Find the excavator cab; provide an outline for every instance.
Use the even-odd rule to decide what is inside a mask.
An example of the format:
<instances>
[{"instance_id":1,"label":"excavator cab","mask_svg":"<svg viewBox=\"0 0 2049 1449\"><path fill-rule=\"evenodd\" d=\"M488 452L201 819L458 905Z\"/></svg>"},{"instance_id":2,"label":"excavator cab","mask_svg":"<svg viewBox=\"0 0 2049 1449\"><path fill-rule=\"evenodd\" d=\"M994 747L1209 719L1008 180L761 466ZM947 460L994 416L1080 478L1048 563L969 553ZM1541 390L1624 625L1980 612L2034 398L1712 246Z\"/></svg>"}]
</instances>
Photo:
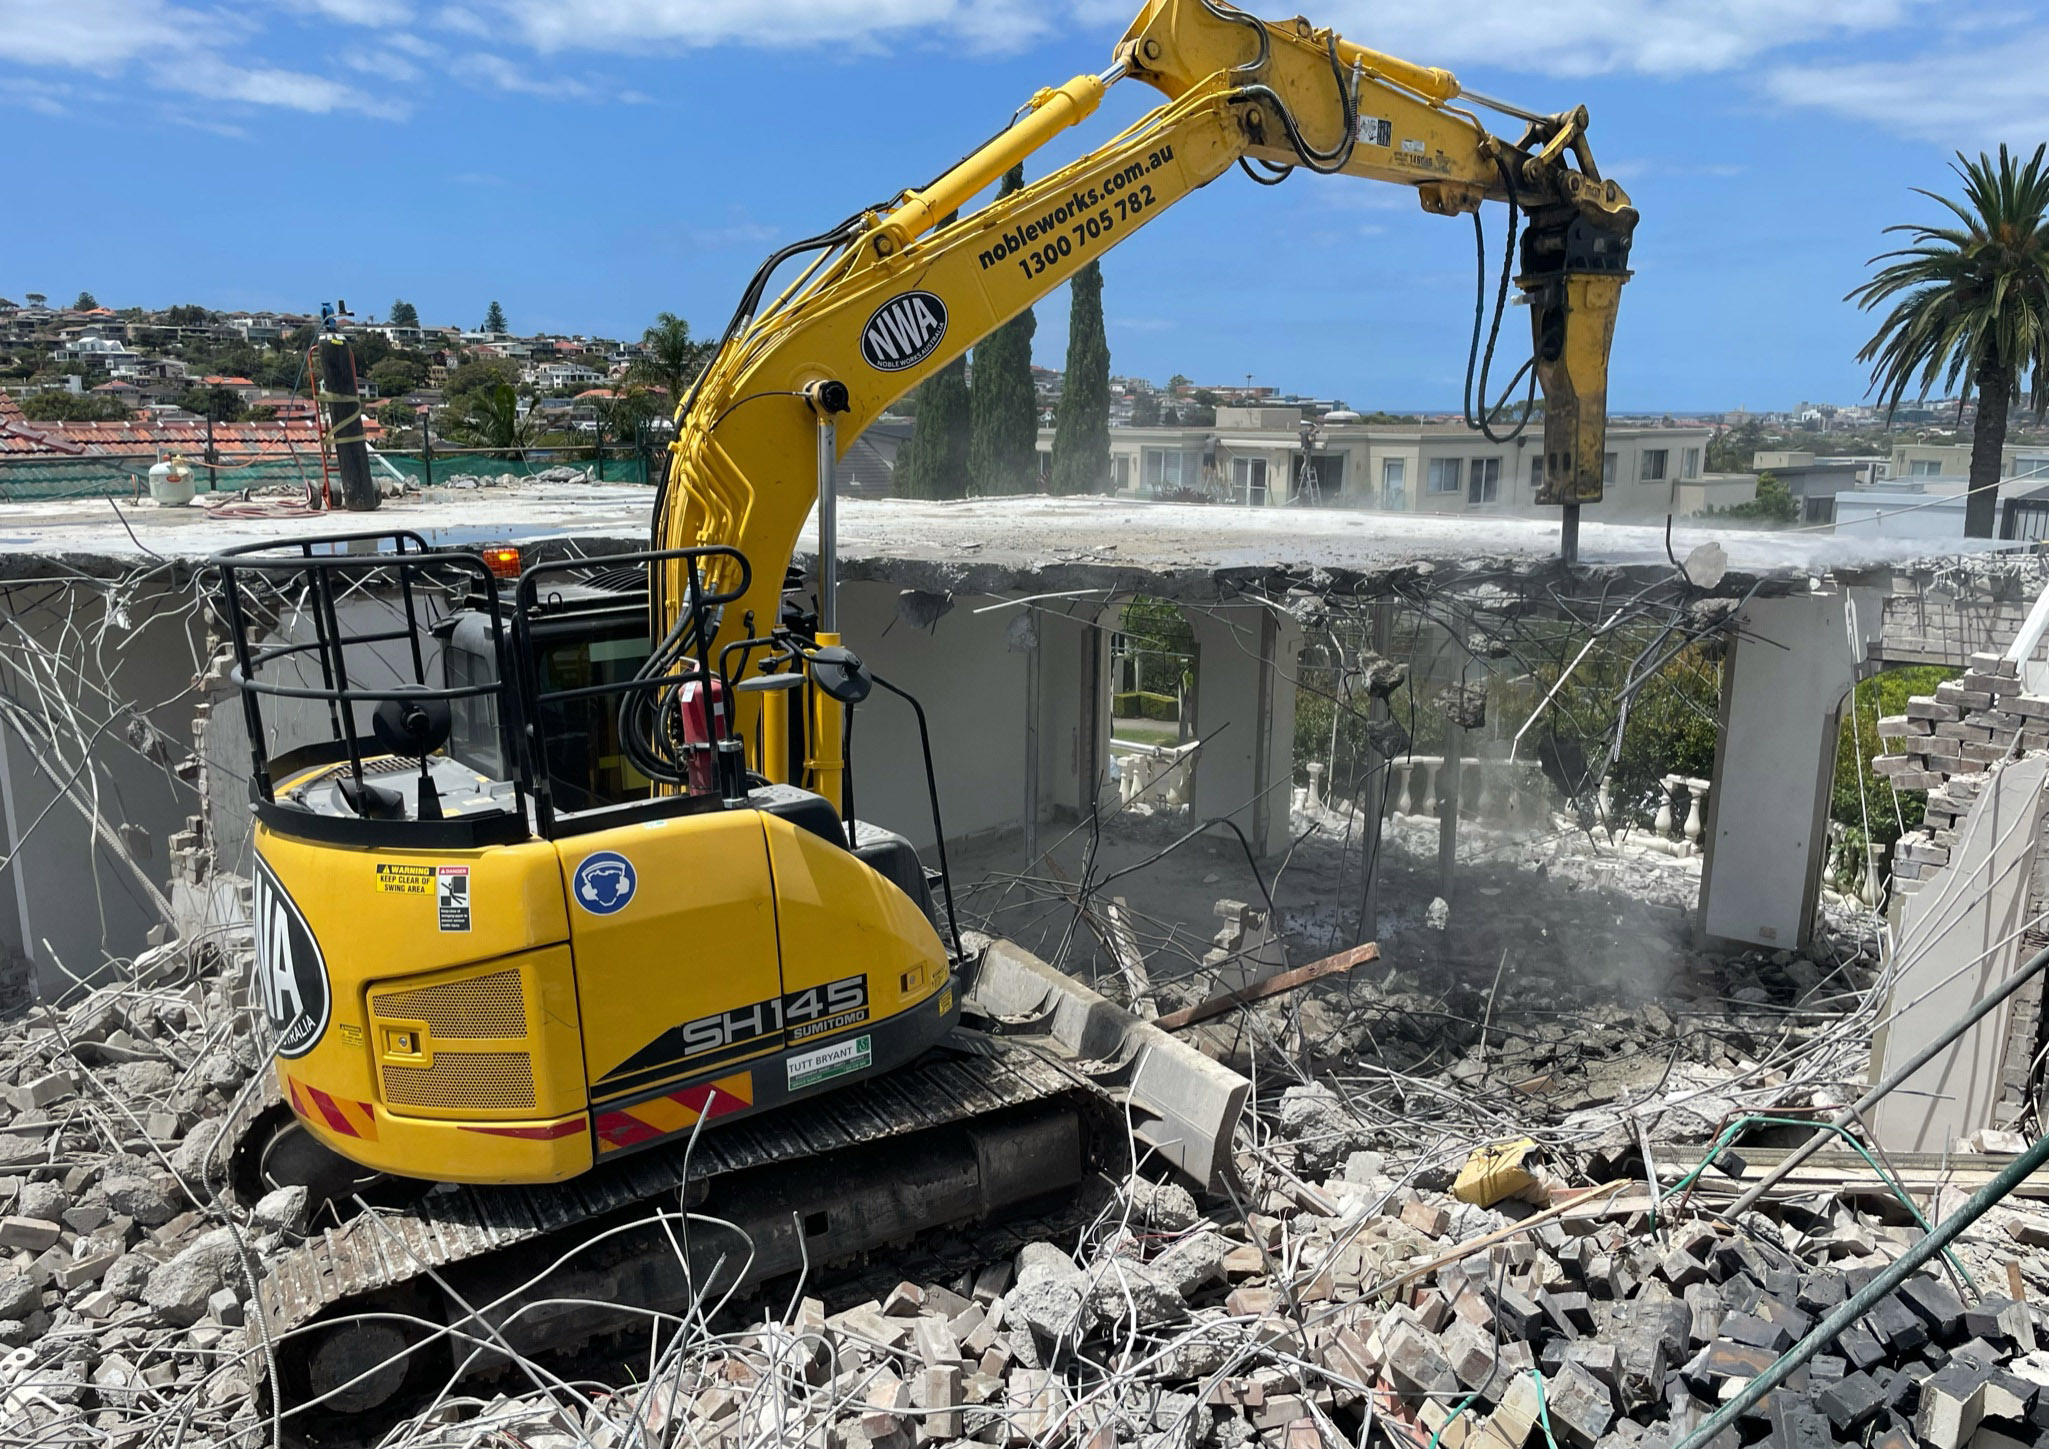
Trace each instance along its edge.
<instances>
[{"instance_id":1,"label":"excavator cab","mask_svg":"<svg viewBox=\"0 0 2049 1449\"><path fill-rule=\"evenodd\" d=\"M400 531L247 546L216 556L252 765L255 992L271 1029L281 1099L317 1143L366 1168L416 1179L486 1183L556 1182L611 1158L887 1071L922 1054L957 1023L959 946L915 849L900 836L845 818L843 803L787 780L787 741L736 736L730 701L752 689L806 712L826 692L841 709L869 680L857 659L783 627L711 655L722 611L749 587L748 561L732 548L682 549L536 565L504 582L477 551L431 548L419 534ZM658 639L649 631L648 573L680 567L689 587L678 623Z\"/></svg>"}]
</instances>

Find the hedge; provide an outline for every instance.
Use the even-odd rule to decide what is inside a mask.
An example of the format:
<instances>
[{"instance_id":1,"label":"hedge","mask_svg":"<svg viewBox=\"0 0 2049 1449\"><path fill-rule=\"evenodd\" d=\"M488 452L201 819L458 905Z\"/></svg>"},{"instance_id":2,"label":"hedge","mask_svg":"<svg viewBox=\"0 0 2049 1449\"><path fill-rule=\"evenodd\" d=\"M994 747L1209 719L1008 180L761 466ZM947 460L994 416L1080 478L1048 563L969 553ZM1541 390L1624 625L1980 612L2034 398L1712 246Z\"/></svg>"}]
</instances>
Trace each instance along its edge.
<instances>
[{"instance_id":1,"label":"hedge","mask_svg":"<svg viewBox=\"0 0 2049 1449\"><path fill-rule=\"evenodd\" d=\"M1145 691L1125 691L1113 695L1113 714L1120 718L1137 718L1173 722L1179 720L1179 702L1174 696Z\"/></svg>"}]
</instances>

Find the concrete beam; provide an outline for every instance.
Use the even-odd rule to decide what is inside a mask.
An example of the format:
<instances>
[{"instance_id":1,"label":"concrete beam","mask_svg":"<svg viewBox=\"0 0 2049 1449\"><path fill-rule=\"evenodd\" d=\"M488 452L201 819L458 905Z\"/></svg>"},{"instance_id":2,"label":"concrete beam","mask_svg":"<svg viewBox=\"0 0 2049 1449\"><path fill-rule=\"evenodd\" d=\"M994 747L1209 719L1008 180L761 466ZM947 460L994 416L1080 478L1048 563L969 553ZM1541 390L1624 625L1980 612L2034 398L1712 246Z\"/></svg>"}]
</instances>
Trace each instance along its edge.
<instances>
[{"instance_id":1,"label":"concrete beam","mask_svg":"<svg viewBox=\"0 0 2049 1449\"><path fill-rule=\"evenodd\" d=\"M1745 606L1724 672L1720 727L1709 806L1698 933L1707 945L1800 949L1810 943L1827 843L1826 823L1841 705L1871 656L1881 624L1882 594L1873 589L1854 588L1778 599L1755 599Z\"/></svg>"}]
</instances>

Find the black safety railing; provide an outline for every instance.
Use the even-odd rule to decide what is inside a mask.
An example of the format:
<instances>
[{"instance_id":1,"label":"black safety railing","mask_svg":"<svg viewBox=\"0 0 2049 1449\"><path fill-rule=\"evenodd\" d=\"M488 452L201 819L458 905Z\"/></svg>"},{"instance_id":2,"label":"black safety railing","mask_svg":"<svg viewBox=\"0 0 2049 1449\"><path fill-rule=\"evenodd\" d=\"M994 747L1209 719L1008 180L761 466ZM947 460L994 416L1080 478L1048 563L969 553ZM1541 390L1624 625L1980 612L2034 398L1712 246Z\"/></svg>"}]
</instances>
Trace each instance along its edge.
<instances>
[{"instance_id":1,"label":"black safety railing","mask_svg":"<svg viewBox=\"0 0 2049 1449\"><path fill-rule=\"evenodd\" d=\"M456 687L429 681L421 596L464 597L483 611L495 657L505 661L504 622L495 580L481 555L461 550L435 551L415 531L395 530L311 539L263 541L213 555L237 661L232 676L241 694L252 759L252 788L260 809L276 806L276 774L345 761L356 798L366 798L365 759L390 752L362 729L356 710L388 702L444 703L502 694L497 679ZM262 700L314 701L325 705L330 739L271 756ZM460 821L414 821L449 836L524 836L526 783L515 772L512 808L491 820L482 812ZM264 580L273 599L290 601L290 613L310 624L311 637L260 646L253 637L259 630L297 627L283 614L273 623L255 618L244 575ZM382 603L395 583L400 617L388 628L346 629L341 615L344 596L359 587L375 588ZM404 648L376 655L378 672L396 675L394 682L367 684L351 678L351 661L361 662L365 652L399 644ZM515 721L501 699L497 714L503 759L517 759ZM339 818L320 828L329 832L358 824ZM286 660L300 667L290 681L279 677ZM305 680L307 661L317 667L319 684Z\"/></svg>"}]
</instances>

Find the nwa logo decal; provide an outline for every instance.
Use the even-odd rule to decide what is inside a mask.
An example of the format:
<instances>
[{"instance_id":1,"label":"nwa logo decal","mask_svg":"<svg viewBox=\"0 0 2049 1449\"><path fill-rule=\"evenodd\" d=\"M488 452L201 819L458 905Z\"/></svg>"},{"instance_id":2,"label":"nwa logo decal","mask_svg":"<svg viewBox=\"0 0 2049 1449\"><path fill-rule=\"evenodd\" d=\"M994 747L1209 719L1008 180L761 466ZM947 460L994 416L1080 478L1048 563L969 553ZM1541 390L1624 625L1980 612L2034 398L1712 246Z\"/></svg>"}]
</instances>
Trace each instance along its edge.
<instances>
[{"instance_id":1,"label":"nwa logo decal","mask_svg":"<svg viewBox=\"0 0 2049 1449\"><path fill-rule=\"evenodd\" d=\"M304 1056L321 1039L329 1019L331 1002L328 979L323 957L302 915L271 871L259 858L256 863L253 906L257 983L272 1031L277 1056L290 1059Z\"/></svg>"},{"instance_id":2,"label":"nwa logo decal","mask_svg":"<svg viewBox=\"0 0 2049 1449\"><path fill-rule=\"evenodd\" d=\"M948 311L942 299L927 291L912 291L895 296L877 309L863 328L860 344L864 359L875 369L887 372L901 371L917 364L933 353L947 331Z\"/></svg>"}]
</instances>

